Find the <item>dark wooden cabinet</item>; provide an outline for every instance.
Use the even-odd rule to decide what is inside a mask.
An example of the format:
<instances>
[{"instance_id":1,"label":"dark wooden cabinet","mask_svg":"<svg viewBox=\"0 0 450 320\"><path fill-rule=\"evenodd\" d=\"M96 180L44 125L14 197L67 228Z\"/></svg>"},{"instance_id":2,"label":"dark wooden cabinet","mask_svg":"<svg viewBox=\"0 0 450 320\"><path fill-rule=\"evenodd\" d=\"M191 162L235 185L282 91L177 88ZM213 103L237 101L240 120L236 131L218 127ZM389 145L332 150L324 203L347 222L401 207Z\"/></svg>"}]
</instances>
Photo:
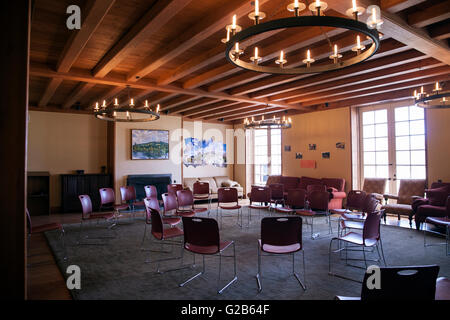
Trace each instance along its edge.
<instances>
[{"instance_id":1,"label":"dark wooden cabinet","mask_svg":"<svg viewBox=\"0 0 450 320\"><path fill-rule=\"evenodd\" d=\"M50 191L50 176L49 172L27 172L27 207L31 215L46 215L50 214L50 199L49 195Z\"/></svg>"},{"instance_id":2,"label":"dark wooden cabinet","mask_svg":"<svg viewBox=\"0 0 450 320\"><path fill-rule=\"evenodd\" d=\"M98 210L100 205L100 201L99 188L113 187L112 176L109 174L63 174L61 177L61 192L62 190L61 200L62 212L81 212L81 205L78 196L82 194L87 194L91 198L94 212Z\"/></svg>"}]
</instances>

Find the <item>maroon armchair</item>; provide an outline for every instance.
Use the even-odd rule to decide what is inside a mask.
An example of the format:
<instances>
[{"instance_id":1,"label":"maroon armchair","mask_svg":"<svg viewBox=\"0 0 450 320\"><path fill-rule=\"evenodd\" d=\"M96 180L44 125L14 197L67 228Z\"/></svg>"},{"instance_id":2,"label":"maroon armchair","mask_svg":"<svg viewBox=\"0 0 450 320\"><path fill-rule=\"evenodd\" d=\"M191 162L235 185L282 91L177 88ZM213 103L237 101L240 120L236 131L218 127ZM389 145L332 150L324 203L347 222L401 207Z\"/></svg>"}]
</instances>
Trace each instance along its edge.
<instances>
[{"instance_id":1,"label":"maroon armchair","mask_svg":"<svg viewBox=\"0 0 450 320\"><path fill-rule=\"evenodd\" d=\"M415 221L417 230L420 230L420 227L427 217L450 217L450 183L435 182L431 184L431 188L425 190L426 196L425 198L417 198L413 201L412 205L412 209L415 215Z\"/></svg>"}]
</instances>

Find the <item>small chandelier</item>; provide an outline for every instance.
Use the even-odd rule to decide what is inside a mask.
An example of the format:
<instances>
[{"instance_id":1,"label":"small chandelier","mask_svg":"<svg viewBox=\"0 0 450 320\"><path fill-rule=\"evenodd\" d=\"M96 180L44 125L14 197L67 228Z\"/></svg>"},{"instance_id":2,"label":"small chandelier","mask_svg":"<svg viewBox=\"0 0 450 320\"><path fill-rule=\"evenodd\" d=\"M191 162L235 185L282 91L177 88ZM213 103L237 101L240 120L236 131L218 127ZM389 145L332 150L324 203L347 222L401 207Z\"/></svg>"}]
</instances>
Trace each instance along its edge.
<instances>
[{"instance_id":1,"label":"small chandelier","mask_svg":"<svg viewBox=\"0 0 450 320\"><path fill-rule=\"evenodd\" d=\"M413 96L415 100L415 104L416 106L428 109L437 108L450 108L450 90L444 91L437 81L433 90L432 91L433 93L428 94L424 92L423 85L418 93L417 90L414 91Z\"/></svg>"},{"instance_id":2,"label":"small chandelier","mask_svg":"<svg viewBox=\"0 0 450 320\"><path fill-rule=\"evenodd\" d=\"M265 119L264 114L260 120L255 120L253 116L251 119L246 118L244 121L244 128L247 129L269 129L267 128L274 129L288 129L292 127L292 121L290 117L285 118L285 116L277 118L274 114L273 118L269 118Z\"/></svg>"},{"instance_id":3,"label":"small chandelier","mask_svg":"<svg viewBox=\"0 0 450 320\"><path fill-rule=\"evenodd\" d=\"M312 12L312 16L299 16L299 12L306 9L306 5L297 0L287 6L288 11L293 12L294 16L269 21L264 23L260 23L267 15L259 10L259 0L254 0L255 10L247 16L254 21L254 25L243 30L241 26L236 24L236 14L232 19L232 24L226 26L227 37L221 41L226 44L226 57L229 62L238 67L247 70L271 74L300 74L317 73L340 69L363 62L375 54L379 48L381 35L378 31L382 24L380 7L371 4L367 9L357 6L356 0L352 0L352 7L345 12L348 18L325 16L323 12L328 8L327 2L315 0L309 4L308 9ZM343 60L337 44L333 45L325 34L329 42L331 63L324 63L314 66L315 60L311 54L311 50L307 50L305 59L293 63L294 67L286 67L288 58L282 49L278 59L274 62L279 66L263 65L259 63L264 60L259 54L261 50L255 47L253 56L246 61L239 58L244 54L244 50L238 46L240 42L266 32L285 29L294 27L328 27L341 28L354 31L365 35L372 44L367 49L363 44L359 35L355 38L355 46L351 49L356 55ZM366 24L357 20L365 11L369 14Z\"/></svg>"},{"instance_id":4,"label":"small chandelier","mask_svg":"<svg viewBox=\"0 0 450 320\"><path fill-rule=\"evenodd\" d=\"M156 107L154 112L146 99L144 106L140 108L136 108L134 99L130 97L129 92L130 88L128 84L128 95L129 103L123 106L119 105L118 98L114 98L114 102L111 107L106 103L105 99L100 107L97 101L94 108L94 116L99 119L108 121L121 122L146 122L158 120L160 117L159 111L160 107L159 103Z\"/></svg>"}]
</instances>

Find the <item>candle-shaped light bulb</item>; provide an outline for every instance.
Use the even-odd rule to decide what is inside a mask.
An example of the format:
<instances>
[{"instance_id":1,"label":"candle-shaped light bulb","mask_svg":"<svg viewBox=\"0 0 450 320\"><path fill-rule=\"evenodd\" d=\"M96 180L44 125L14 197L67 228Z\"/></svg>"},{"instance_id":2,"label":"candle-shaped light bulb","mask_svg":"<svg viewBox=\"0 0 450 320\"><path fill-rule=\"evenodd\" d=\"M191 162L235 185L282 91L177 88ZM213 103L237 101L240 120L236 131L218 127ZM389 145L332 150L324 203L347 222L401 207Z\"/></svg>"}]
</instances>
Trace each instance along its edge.
<instances>
[{"instance_id":1,"label":"candle-shaped light bulb","mask_svg":"<svg viewBox=\"0 0 450 320\"><path fill-rule=\"evenodd\" d=\"M113 117L116 117L117 115L116 111L113 112Z\"/></svg>"},{"instance_id":2,"label":"candle-shaped light bulb","mask_svg":"<svg viewBox=\"0 0 450 320\"><path fill-rule=\"evenodd\" d=\"M255 0L255 16L259 16L259 0Z\"/></svg>"},{"instance_id":3,"label":"candle-shaped light bulb","mask_svg":"<svg viewBox=\"0 0 450 320\"><path fill-rule=\"evenodd\" d=\"M130 106L134 106L134 100L132 97L130 100Z\"/></svg>"},{"instance_id":4,"label":"candle-shaped light bulb","mask_svg":"<svg viewBox=\"0 0 450 320\"><path fill-rule=\"evenodd\" d=\"M102 107L105 108L106 108L106 100L103 100L103 102Z\"/></svg>"},{"instance_id":5,"label":"candle-shaped light bulb","mask_svg":"<svg viewBox=\"0 0 450 320\"><path fill-rule=\"evenodd\" d=\"M254 122L254 117L252 116L251 120L252 118L252 122Z\"/></svg>"},{"instance_id":6,"label":"candle-shaped light bulb","mask_svg":"<svg viewBox=\"0 0 450 320\"><path fill-rule=\"evenodd\" d=\"M145 100L145 107L148 108L149 107L148 102L148 100Z\"/></svg>"},{"instance_id":7,"label":"candle-shaped light bulb","mask_svg":"<svg viewBox=\"0 0 450 320\"><path fill-rule=\"evenodd\" d=\"M356 0L352 0L353 13L354 12L358 11L357 10L356 4Z\"/></svg>"},{"instance_id":8,"label":"candle-shaped light bulb","mask_svg":"<svg viewBox=\"0 0 450 320\"><path fill-rule=\"evenodd\" d=\"M424 89L422 85L421 87L421 94L425 93L424 92Z\"/></svg>"},{"instance_id":9,"label":"candle-shaped light bulb","mask_svg":"<svg viewBox=\"0 0 450 320\"><path fill-rule=\"evenodd\" d=\"M435 90L438 91L439 89L439 84L437 81L436 84Z\"/></svg>"},{"instance_id":10,"label":"candle-shaped light bulb","mask_svg":"<svg viewBox=\"0 0 450 320\"><path fill-rule=\"evenodd\" d=\"M316 8L320 8L321 4L320 6L320 0L316 0L315 4Z\"/></svg>"},{"instance_id":11,"label":"candle-shaped light bulb","mask_svg":"<svg viewBox=\"0 0 450 320\"><path fill-rule=\"evenodd\" d=\"M289 117L288 120L289 123L292 123L291 117Z\"/></svg>"},{"instance_id":12,"label":"candle-shaped light bulb","mask_svg":"<svg viewBox=\"0 0 450 320\"><path fill-rule=\"evenodd\" d=\"M312 59L310 57L310 51L308 48L307 53L307 60L308 60Z\"/></svg>"},{"instance_id":13,"label":"candle-shaped light bulb","mask_svg":"<svg viewBox=\"0 0 450 320\"><path fill-rule=\"evenodd\" d=\"M239 44L240 43L236 42L235 47L235 51L238 52L239 52Z\"/></svg>"},{"instance_id":14,"label":"candle-shaped light bulb","mask_svg":"<svg viewBox=\"0 0 450 320\"><path fill-rule=\"evenodd\" d=\"M358 34L357 39L357 48L360 49L361 47L360 37Z\"/></svg>"},{"instance_id":15,"label":"candle-shaped light bulb","mask_svg":"<svg viewBox=\"0 0 450 320\"><path fill-rule=\"evenodd\" d=\"M414 97L417 98L417 90L414 90Z\"/></svg>"},{"instance_id":16,"label":"candle-shaped light bulb","mask_svg":"<svg viewBox=\"0 0 450 320\"><path fill-rule=\"evenodd\" d=\"M231 29L227 28L227 36L226 41L228 42L230 39L230 30Z\"/></svg>"},{"instance_id":17,"label":"candle-shaped light bulb","mask_svg":"<svg viewBox=\"0 0 450 320\"><path fill-rule=\"evenodd\" d=\"M160 108L160 104L157 104L156 113L159 113Z\"/></svg>"},{"instance_id":18,"label":"candle-shaped light bulb","mask_svg":"<svg viewBox=\"0 0 450 320\"><path fill-rule=\"evenodd\" d=\"M130 118L130 115L128 110L126 113L126 117L129 118Z\"/></svg>"},{"instance_id":19,"label":"candle-shaped light bulb","mask_svg":"<svg viewBox=\"0 0 450 320\"><path fill-rule=\"evenodd\" d=\"M334 46L334 55L337 56L338 52L336 43Z\"/></svg>"},{"instance_id":20,"label":"candle-shaped light bulb","mask_svg":"<svg viewBox=\"0 0 450 320\"><path fill-rule=\"evenodd\" d=\"M254 56L257 60L258 57L258 47L255 47Z\"/></svg>"},{"instance_id":21,"label":"candle-shaped light bulb","mask_svg":"<svg viewBox=\"0 0 450 320\"><path fill-rule=\"evenodd\" d=\"M377 21L376 14L376 9L374 6L372 9L372 19L374 23Z\"/></svg>"},{"instance_id":22,"label":"candle-shaped light bulb","mask_svg":"<svg viewBox=\"0 0 450 320\"><path fill-rule=\"evenodd\" d=\"M264 115L262 115L262 121L264 121Z\"/></svg>"},{"instance_id":23,"label":"candle-shaped light bulb","mask_svg":"<svg viewBox=\"0 0 450 320\"><path fill-rule=\"evenodd\" d=\"M232 22L232 28L231 26L232 30L234 30L236 29L236 15L233 15Z\"/></svg>"},{"instance_id":24,"label":"candle-shaped light bulb","mask_svg":"<svg viewBox=\"0 0 450 320\"><path fill-rule=\"evenodd\" d=\"M280 55L280 61L283 61L284 59L284 54L283 50L281 50Z\"/></svg>"},{"instance_id":25,"label":"candle-shaped light bulb","mask_svg":"<svg viewBox=\"0 0 450 320\"><path fill-rule=\"evenodd\" d=\"M118 106L118 100L119 99L115 98L115 102L114 105L117 106Z\"/></svg>"},{"instance_id":26,"label":"candle-shaped light bulb","mask_svg":"<svg viewBox=\"0 0 450 320\"><path fill-rule=\"evenodd\" d=\"M299 4L298 0L295 0L294 3L294 8L299 8Z\"/></svg>"},{"instance_id":27,"label":"candle-shaped light bulb","mask_svg":"<svg viewBox=\"0 0 450 320\"><path fill-rule=\"evenodd\" d=\"M95 110L98 110L99 108L99 104L97 101L95 105Z\"/></svg>"}]
</instances>

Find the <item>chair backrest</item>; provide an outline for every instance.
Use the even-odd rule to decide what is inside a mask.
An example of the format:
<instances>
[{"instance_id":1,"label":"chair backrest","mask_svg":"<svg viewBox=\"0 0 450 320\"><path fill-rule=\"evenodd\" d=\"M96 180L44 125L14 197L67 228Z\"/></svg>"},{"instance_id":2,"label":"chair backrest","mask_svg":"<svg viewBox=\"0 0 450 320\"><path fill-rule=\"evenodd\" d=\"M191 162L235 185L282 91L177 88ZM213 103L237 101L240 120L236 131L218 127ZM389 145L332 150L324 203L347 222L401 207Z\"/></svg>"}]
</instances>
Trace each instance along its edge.
<instances>
[{"instance_id":1,"label":"chair backrest","mask_svg":"<svg viewBox=\"0 0 450 320\"><path fill-rule=\"evenodd\" d=\"M400 179L400 185L398 195L399 199L398 199L397 203L402 204L412 204L413 201L412 196L417 196L424 197L426 182L426 180L420 179Z\"/></svg>"},{"instance_id":2,"label":"chair backrest","mask_svg":"<svg viewBox=\"0 0 450 320\"><path fill-rule=\"evenodd\" d=\"M271 191L271 198L274 199L284 199L284 185L280 183L273 183L268 185Z\"/></svg>"},{"instance_id":3,"label":"chair backrest","mask_svg":"<svg viewBox=\"0 0 450 320\"><path fill-rule=\"evenodd\" d=\"M287 246L297 244L299 244L299 251L302 247L302 217L297 217L288 216L286 217L266 217L261 220L261 245L263 249L265 244L269 245L278 246Z\"/></svg>"},{"instance_id":4,"label":"chair backrest","mask_svg":"<svg viewBox=\"0 0 450 320\"><path fill-rule=\"evenodd\" d=\"M78 197L81 203L82 209L82 219L84 219L89 218L89 217L92 212L92 203L89 195L79 195Z\"/></svg>"},{"instance_id":5,"label":"chair backrest","mask_svg":"<svg viewBox=\"0 0 450 320\"><path fill-rule=\"evenodd\" d=\"M363 239L365 245L367 240L373 240L378 241L380 238L380 228L381 218L383 214L384 210L379 210L381 211L374 211L370 213L368 213L366 218L364 222L363 231Z\"/></svg>"},{"instance_id":6,"label":"chair backrest","mask_svg":"<svg viewBox=\"0 0 450 320\"><path fill-rule=\"evenodd\" d=\"M180 208L189 206L192 208L193 208L194 202L193 194L191 190L185 189L187 190L178 190L176 193L178 203L178 207Z\"/></svg>"},{"instance_id":7,"label":"chair backrest","mask_svg":"<svg viewBox=\"0 0 450 320\"><path fill-rule=\"evenodd\" d=\"M145 193L147 198L157 198L157 190L156 186L152 185L146 185L148 186L144 186Z\"/></svg>"},{"instance_id":8,"label":"chair backrest","mask_svg":"<svg viewBox=\"0 0 450 320\"><path fill-rule=\"evenodd\" d=\"M289 189L287 192L286 205L290 206L291 208L295 207L300 208L304 207L305 203L306 195L306 190L302 189Z\"/></svg>"},{"instance_id":9,"label":"chair backrest","mask_svg":"<svg viewBox=\"0 0 450 320\"><path fill-rule=\"evenodd\" d=\"M326 186L322 184L311 184L306 187L306 191L307 195L309 195L314 192L320 192L327 191L327 186Z\"/></svg>"},{"instance_id":10,"label":"chair backrest","mask_svg":"<svg viewBox=\"0 0 450 320\"><path fill-rule=\"evenodd\" d=\"M160 240L164 239L164 230L162 217L160 212L151 208L149 208L151 217L152 228L151 232L154 237Z\"/></svg>"},{"instance_id":11,"label":"chair backrest","mask_svg":"<svg viewBox=\"0 0 450 320\"><path fill-rule=\"evenodd\" d=\"M372 194L366 194L366 195L363 202L362 211L365 213L371 213L377 210L377 206L379 205L379 200L375 198Z\"/></svg>"},{"instance_id":12,"label":"chair backrest","mask_svg":"<svg viewBox=\"0 0 450 320\"><path fill-rule=\"evenodd\" d=\"M309 202L310 209L325 211L329 210L328 209L328 205L330 197L330 195L328 191L313 191L309 193L307 191L307 199Z\"/></svg>"},{"instance_id":13,"label":"chair backrest","mask_svg":"<svg viewBox=\"0 0 450 320\"><path fill-rule=\"evenodd\" d=\"M366 193L365 191L357 190L351 190L347 195L346 204L346 208L350 210L354 210L363 211L364 203L366 197Z\"/></svg>"},{"instance_id":14,"label":"chair backrest","mask_svg":"<svg viewBox=\"0 0 450 320\"><path fill-rule=\"evenodd\" d=\"M158 202L157 198L145 198L144 201L146 212L146 222L149 223L151 222L151 209L160 212L159 200Z\"/></svg>"},{"instance_id":15,"label":"chair backrest","mask_svg":"<svg viewBox=\"0 0 450 320\"><path fill-rule=\"evenodd\" d=\"M101 205L113 205L115 202L115 194L113 189L111 188L100 188L99 191L100 195L100 199Z\"/></svg>"},{"instance_id":16,"label":"chair backrest","mask_svg":"<svg viewBox=\"0 0 450 320\"><path fill-rule=\"evenodd\" d=\"M183 190L183 188L182 184L170 184L168 185L167 186L167 193L173 193L175 195L178 190Z\"/></svg>"},{"instance_id":17,"label":"chair backrest","mask_svg":"<svg viewBox=\"0 0 450 320\"><path fill-rule=\"evenodd\" d=\"M28 233L31 234L32 232L32 226L31 219L28 208L26 208L27 224Z\"/></svg>"},{"instance_id":18,"label":"chair backrest","mask_svg":"<svg viewBox=\"0 0 450 320\"><path fill-rule=\"evenodd\" d=\"M383 178L366 178L364 179L363 188L361 189L367 193L373 193L384 194L385 192L387 179Z\"/></svg>"},{"instance_id":19,"label":"chair backrest","mask_svg":"<svg viewBox=\"0 0 450 320\"><path fill-rule=\"evenodd\" d=\"M234 202L238 203L238 193L236 188L218 188L218 203L234 203Z\"/></svg>"},{"instance_id":20,"label":"chair backrest","mask_svg":"<svg viewBox=\"0 0 450 320\"><path fill-rule=\"evenodd\" d=\"M219 252L220 246L220 240L219 229L218 224L216 220L211 218L189 217L182 217L184 234L184 247L189 250L189 248L193 249L193 246L203 247L211 247L207 250L208 254L213 254Z\"/></svg>"},{"instance_id":21,"label":"chair backrest","mask_svg":"<svg viewBox=\"0 0 450 320\"><path fill-rule=\"evenodd\" d=\"M165 214L170 211L175 210L179 207L178 206L176 195L173 193L163 193L162 196L164 211Z\"/></svg>"},{"instance_id":22,"label":"chair backrest","mask_svg":"<svg viewBox=\"0 0 450 320\"><path fill-rule=\"evenodd\" d=\"M136 192L134 186L121 186L120 189L122 202L125 202L132 201L136 200Z\"/></svg>"},{"instance_id":23,"label":"chair backrest","mask_svg":"<svg viewBox=\"0 0 450 320\"><path fill-rule=\"evenodd\" d=\"M193 194L198 195L205 195L210 193L210 187L208 182L200 181L198 181L193 184Z\"/></svg>"},{"instance_id":24,"label":"chair backrest","mask_svg":"<svg viewBox=\"0 0 450 320\"><path fill-rule=\"evenodd\" d=\"M435 300L436 282L439 271L439 265L428 265L426 266L414 266L388 267L380 268L380 288L369 289L366 284L372 281L368 278L373 274L365 272L361 294L361 300L402 300L406 301L417 300Z\"/></svg>"},{"instance_id":25,"label":"chair backrest","mask_svg":"<svg viewBox=\"0 0 450 320\"><path fill-rule=\"evenodd\" d=\"M250 196L250 203L255 202L267 203L270 202L271 196L271 189L268 187L266 187L252 186Z\"/></svg>"}]
</instances>

